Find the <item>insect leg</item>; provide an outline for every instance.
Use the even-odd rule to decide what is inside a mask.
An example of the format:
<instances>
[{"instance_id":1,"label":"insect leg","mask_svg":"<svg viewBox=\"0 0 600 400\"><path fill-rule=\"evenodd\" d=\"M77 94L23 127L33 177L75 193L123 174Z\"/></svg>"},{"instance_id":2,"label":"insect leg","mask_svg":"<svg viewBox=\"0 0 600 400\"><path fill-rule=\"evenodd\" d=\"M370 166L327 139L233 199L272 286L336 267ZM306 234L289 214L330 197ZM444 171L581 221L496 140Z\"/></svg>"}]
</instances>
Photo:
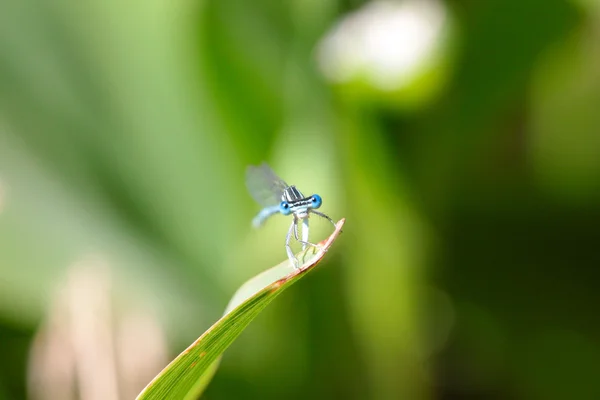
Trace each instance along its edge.
<instances>
[{"instance_id":1,"label":"insect leg","mask_svg":"<svg viewBox=\"0 0 600 400\"><path fill-rule=\"evenodd\" d=\"M303 251L306 247L306 243L308 242L309 236L309 218L304 218L302 222L302 242L303 242L302 246Z\"/></svg>"},{"instance_id":2,"label":"insect leg","mask_svg":"<svg viewBox=\"0 0 600 400\"><path fill-rule=\"evenodd\" d=\"M334 227L335 228L337 229L337 227L334 221L328 216L327 215L315 210L311 210L310 212L322 217L323 218L327 219Z\"/></svg>"},{"instance_id":3,"label":"insect leg","mask_svg":"<svg viewBox=\"0 0 600 400\"><path fill-rule=\"evenodd\" d=\"M298 242L302 244L302 250L306 249L306 246L311 246L317 248L319 246L315 244L308 241L308 219L306 218L304 219L303 220L302 233L303 237L301 241L298 236L297 221L296 222L294 232L295 238Z\"/></svg>"},{"instance_id":4,"label":"insect leg","mask_svg":"<svg viewBox=\"0 0 600 400\"><path fill-rule=\"evenodd\" d=\"M292 232L296 232L297 230L297 223L296 218L294 218L286 236L286 243L285 245L287 254L290 261L295 269L299 269L298 261L295 257L291 248L290 243Z\"/></svg>"}]
</instances>

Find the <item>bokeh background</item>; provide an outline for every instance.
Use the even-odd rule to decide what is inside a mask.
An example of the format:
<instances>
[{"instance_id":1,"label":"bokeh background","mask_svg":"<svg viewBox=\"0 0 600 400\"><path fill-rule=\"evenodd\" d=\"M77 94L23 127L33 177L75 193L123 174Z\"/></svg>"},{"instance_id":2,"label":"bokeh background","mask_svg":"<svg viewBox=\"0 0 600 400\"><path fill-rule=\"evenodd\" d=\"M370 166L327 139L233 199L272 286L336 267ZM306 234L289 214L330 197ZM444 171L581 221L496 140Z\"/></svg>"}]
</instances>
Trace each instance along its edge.
<instances>
[{"instance_id":1,"label":"bokeh background","mask_svg":"<svg viewBox=\"0 0 600 400\"><path fill-rule=\"evenodd\" d=\"M319 270L293 287L265 310L227 351L217 375L205 394L206 399L600 399L600 292L600 2L593 0L304 0L86 1L4 0L0 2L0 399L131 399L165 365L215 321L238 286L257 273L285 259L283 243L289 220L278 216L257 232L249 227L257 207L245 190L244 167L266 160L288 182L324 198L323 210L334 219L347 218L344 232ZM331 231L327 223L314 219L311 240L321 240Z\"/></svg>"}]
</instances>

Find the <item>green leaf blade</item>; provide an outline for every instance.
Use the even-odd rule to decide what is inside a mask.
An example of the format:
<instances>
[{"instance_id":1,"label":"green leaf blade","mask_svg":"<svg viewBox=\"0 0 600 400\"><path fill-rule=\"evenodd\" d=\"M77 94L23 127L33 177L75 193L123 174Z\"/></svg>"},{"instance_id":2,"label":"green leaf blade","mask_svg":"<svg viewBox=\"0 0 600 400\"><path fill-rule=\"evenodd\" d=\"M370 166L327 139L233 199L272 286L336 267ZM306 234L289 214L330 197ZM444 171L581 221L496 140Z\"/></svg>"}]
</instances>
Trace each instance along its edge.
<instances>
[{"instance_id":1,"label":"green leaf blade","mask_svg":"<svg viewBox=\"0 0 600 400\"><path fill-rule=\"evenodd\" d=\"M241 286L232 298L226 309L224 316L215 323L201 336L177 357L154 378L138 396L137 400L178 399L196 399L206 387L216 371L221 355L249 324L270 302L287 288L304 276L318 264L341 232L346 219L342 219L336 225L336 229L329 238L319 244L319 250L312 254L310 248L298 255L305 261L299 269L293 269L288 260L254 277Z\"/></svg>"}]
</instances>

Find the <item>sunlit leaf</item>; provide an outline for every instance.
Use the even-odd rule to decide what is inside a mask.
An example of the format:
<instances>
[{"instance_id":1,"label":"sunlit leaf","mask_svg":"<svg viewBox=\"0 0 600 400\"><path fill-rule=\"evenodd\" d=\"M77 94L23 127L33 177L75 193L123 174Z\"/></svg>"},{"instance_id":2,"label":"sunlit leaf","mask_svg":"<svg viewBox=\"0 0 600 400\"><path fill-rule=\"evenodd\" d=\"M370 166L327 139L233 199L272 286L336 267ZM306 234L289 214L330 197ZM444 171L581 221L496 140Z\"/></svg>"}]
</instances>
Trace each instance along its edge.
<instances>
[{"instance_id":1,"label":"sunlit leaf","mask_svg":"<svg viewBox=\"0 0 600 400\"><path fill-rule=\"evenodd\" d=\"M328 239L320 243L319 249L310 248L298 255L303 265L298 269L294 269L288 260L252 278L239 288L232 298L226 309L224 316L214 324L199 338L166 367L139 395L137 399L193 399L199 396L211 379L216 370L220 356L225 350L257 315L278 295L284 290L303 277L319 263L340 233L346 219L342 219L337 224L336 229Z\"/></svg>"}]
</instances>

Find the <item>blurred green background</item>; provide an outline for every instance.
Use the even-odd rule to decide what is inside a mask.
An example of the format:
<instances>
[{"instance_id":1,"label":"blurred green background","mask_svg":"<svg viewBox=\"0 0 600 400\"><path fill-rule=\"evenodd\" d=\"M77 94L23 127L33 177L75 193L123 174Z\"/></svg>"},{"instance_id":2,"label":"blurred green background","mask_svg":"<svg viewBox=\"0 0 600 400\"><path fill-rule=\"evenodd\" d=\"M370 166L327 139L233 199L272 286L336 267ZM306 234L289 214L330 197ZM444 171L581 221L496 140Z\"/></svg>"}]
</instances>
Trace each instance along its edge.
<instances>
[{"instance_id":1,"label":"blurred green background","mask_svg":"<svg viewBox=\"0 0 600 400\"><path fill-rule=\"evenodd\" d=\"M284 239L289 220L278 216L257 232L249 227L257 208L244 187L244 167L266 160L287 182L324 198L322 210L334 219L347 218L344 232L319 270L275 301L227 351L217 375L205 393L206 399L600 399L600 292L600 2L593 0L408 0L367 2L356 0L265 0L129 1L4 0L0 2L0 399L131 399L168 362L218 319L234 290L251 276L285 259ZM331 231L327 223L313 219L312 241L322 240Z\"/></svg>"}]
</instances>

